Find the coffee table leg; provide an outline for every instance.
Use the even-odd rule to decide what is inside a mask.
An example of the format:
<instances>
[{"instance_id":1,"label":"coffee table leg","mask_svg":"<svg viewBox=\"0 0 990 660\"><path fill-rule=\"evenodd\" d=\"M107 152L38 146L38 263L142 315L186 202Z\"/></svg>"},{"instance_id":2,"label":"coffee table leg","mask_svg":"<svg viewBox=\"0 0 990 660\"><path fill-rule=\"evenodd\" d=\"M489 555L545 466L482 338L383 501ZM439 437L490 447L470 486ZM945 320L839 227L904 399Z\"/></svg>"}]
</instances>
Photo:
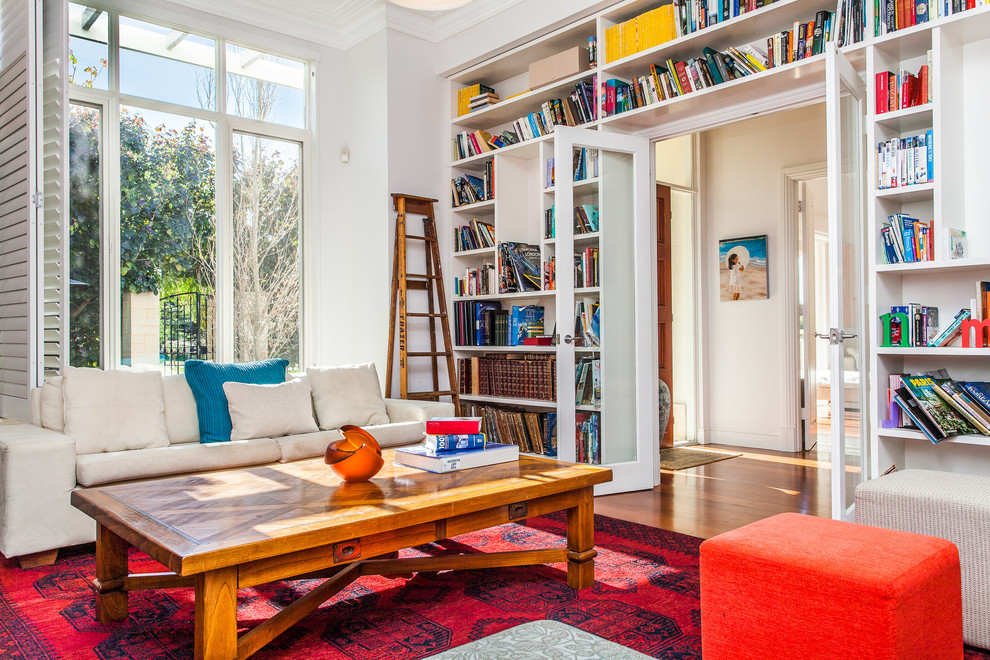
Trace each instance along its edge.
<instances>
[{"instance_id":1,"label":"coffee table leg","mask_svg":"<svg viewBox=\"0 0 990 660\"><path fill-rule=\"evenodd\" d=\"M123 588L123 579L128 575L128 543L99 523L97 529L96 554L96 618L101 623L106 623L125 620L128 615L128 593Z\"/></svg>"},{"instance_id":2,"label":"coffee table leg","mask_svg":"<svg viewBox=\"0 0 990 660\"><path fill-rule=\"evenodd\" d=\"M568 585L573 588L580 589L592 586L594 582L594 559L597 555L594 545L593 487L587 487L579 491L580 501L579 506L567 510L568 563Z\"/></svg>"},{"instance_id":3,"label":"coffee table leg","mask_svg":"<svg viewBox=\"0 0 990 660\"><path fill-rule=\"evenodd\" d=\"M196 575L195 584L195 633L194 640L196 660L224 660L237 658L237 567L227 567Z\"/></svg>"}]
</instances>

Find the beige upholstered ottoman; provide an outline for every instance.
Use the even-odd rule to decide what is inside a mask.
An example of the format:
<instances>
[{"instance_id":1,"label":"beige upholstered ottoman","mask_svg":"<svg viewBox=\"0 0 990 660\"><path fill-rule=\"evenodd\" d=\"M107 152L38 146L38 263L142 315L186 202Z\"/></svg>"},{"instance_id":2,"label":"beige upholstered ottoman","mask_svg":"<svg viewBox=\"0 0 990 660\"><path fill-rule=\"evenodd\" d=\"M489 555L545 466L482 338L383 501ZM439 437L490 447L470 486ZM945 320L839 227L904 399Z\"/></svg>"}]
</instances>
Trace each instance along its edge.
<instances>
[{"instance_id":1,"label":"beige upholstered ottoman","mask_svg":"<svg viewBox=\"0 0 990 660\"><path fill-rule=\"evenodd\" d=\"M856 521L863 524L936 536L953 542L959 550L962 585L964 639L966 643L982 648L990 648L990 477L914 469L907 469L862 483L856 489Z\"/></svg>"}]
</instances>

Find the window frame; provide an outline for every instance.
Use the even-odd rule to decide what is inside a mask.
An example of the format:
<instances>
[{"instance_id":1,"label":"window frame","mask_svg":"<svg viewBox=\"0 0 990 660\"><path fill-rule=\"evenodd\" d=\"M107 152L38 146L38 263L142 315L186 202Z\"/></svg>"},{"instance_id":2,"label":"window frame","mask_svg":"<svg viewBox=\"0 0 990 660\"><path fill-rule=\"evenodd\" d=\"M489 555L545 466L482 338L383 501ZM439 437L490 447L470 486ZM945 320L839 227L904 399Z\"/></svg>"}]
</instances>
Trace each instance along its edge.
<instances>
[{"instance_id":1,"label":"window frame","mask_svg":"<svg viewBox=\"0 0 990 660\"><path fill-rule=\"evenodd\" d=\"M102 10L108 13L108 90L102 90L66 82L69 104L84 104L101 109L103 135L101 141L101 206L103 221L101 228L101 284L103 288L100 359L104 369L116 369L121 366L122 294L120 279L120 115L122 106L183 116L214 123L215 129L215 174L216 288L214 293L216 309L216 361L231 362L234 356L233 247L233 133L237 132L300 144L301 181L301 210L300 226L299 367L303 366L311 352L311 335L309 321L312 315L310 288L312 274L311 245L313 214L313 176L316 167L313 144L313 118L316 114L314 89L316 65L312 58L251 44L241 36L224 36L96 3L77 2L84 6ZM215 44L216 110L208 110L120 93L119 20L121 16L213 39ZM299 128L227 114L226 48L228 41L240 47L247 47L259 52L302 61L304 66L302 97L304 105L304 126Z\"/></svg>"}]
</instances>

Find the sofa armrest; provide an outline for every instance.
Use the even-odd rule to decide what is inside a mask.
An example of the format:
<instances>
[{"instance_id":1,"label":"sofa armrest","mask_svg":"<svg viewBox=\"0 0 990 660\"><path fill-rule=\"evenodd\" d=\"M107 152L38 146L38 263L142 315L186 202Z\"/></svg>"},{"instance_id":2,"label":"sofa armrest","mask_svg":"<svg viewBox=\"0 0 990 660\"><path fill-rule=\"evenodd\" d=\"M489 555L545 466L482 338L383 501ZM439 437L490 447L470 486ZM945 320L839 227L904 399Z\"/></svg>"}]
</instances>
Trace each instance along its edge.
<instances>
[{"instance_id":1,"label":"sofa armrest","mask_svg":"<svg viewBox=\"0 0 990 660\"><path fill-rule=\"evenodd\" d=\"M417 400L399 399L393 399L385 398L386 412L391 422L398 422L417 421L425 423L429 419L436 417L448 417L456 415L453 403Z\"/></svg>"},{"instance_id":2,"label":"sofa armrest","mask_svg":"<svg viewBox=\"0 0 990 660\"><path fill-rule=\"evenodd\" d=\"M95 525L93 520L70 505L70 494L76 485L76 460L74 440L67 435L29 424L9 423L0 425L0 552L9 558L89 541L95 536Z\"/></svg>"}]
</instances>

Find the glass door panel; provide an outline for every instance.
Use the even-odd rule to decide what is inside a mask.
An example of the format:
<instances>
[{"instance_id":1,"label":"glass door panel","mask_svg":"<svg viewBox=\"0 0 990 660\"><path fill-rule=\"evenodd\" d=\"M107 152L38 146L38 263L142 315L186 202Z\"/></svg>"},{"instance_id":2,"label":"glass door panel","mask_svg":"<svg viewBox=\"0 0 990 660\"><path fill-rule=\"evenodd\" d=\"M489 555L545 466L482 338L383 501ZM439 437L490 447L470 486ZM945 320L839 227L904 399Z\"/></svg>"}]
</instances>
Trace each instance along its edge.
<instances>
[{"instance_id":1,"label":"glass door panel","mask_svg":"<svg viewBox=\"0 0 990 660\"><path fill-rule=\"evenodd\" d=\"M863 480L867 463L864 425L867 418L863 410L866 400L863 390L866 380L864 274L864 150L865 84L845 57L830 44L828 49L826 75L830 253L829 330L832 407L831 449L832 471L832 518L852 519L855 487Z\"/></svg>"},{"instance_id":2,"label":"glass door panel","mask_svg":"<svg viewBox=\"0 0 990 660\"><path fill-rule=\"evenodd\" d=\"M651 300L655 259L651 245L651 225L649 145L646 139L559 126L555 130L555 163L569 164L556 170L557 332L560 336L557 355L558 411L558 450L561 460L605 465L613 469L613 481L596 488L596 494L652 488L657 482L659 445L655 342L656 310Z\"/></svg>"}]
</instances>

